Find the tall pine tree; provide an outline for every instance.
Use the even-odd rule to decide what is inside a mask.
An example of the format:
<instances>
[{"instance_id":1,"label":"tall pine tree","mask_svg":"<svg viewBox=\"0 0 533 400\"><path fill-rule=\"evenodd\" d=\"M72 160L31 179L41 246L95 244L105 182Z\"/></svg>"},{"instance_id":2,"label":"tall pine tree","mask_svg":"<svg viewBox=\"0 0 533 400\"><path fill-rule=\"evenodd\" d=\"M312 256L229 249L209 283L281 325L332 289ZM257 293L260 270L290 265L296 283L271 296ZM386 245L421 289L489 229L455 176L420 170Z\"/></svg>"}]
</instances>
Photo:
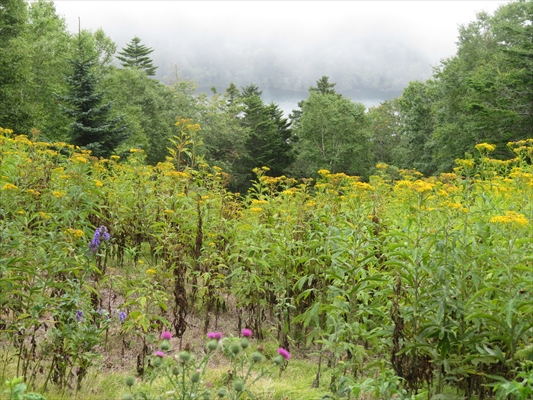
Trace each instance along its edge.
<instances>
[{"instance_id":1,"label":"tall pine tree","mask_svg":"<svg viewBox=\"0 0 533 400\"><path fill-rule=\"evenodd\" d=\"M141 39L135 36L128 45L123 50L117 58L121 61L121 65L126 68L137 68L145 71L148 76L154 76L157 67L153 66L153 62L148 55L155 51L151 48L140 44Z\"/></svg>"},{"instance_id":2,"label":"tall pine tree","mask_svg":"<svg viewBox=\"0 0 533 400\"><path fill-rule=\"evenodd\" d=\"M98 90L99 78L95 71L97 60L96 56L85 48L82 34L80 32L78 43L78 56L70 61L73 70L66 78L70 93L64 96L57 96L69 106L62 106L65 113L74 120L70 127L70 140L72 144L91 150L93 155L100 157L109 157L117 146L128 137L127 128L122 122L124 116L111 117L111 102L102 104L104 94Z\"/></svg>"},{"instance_id":3,"label":"tall pine tree","mask_svg":"<svg viewBox=\"0 0 533 400\"><path fill-rule=\"evenodd\" d=\"M243 95L242 100L244 107L242 119L242 125L249 129L250 133L245 143L246 153L243 158L244 167L250 171L254 168L265 166L270 168L270 175L275 176L279 176L283 174L296 158L292 148L291 140L292 134L289 121L283 117L283 112L277 105L273 103L265 105L260 97L261 92L256 85L251 84L243 89Z\"/></svg>"}]
</instances>

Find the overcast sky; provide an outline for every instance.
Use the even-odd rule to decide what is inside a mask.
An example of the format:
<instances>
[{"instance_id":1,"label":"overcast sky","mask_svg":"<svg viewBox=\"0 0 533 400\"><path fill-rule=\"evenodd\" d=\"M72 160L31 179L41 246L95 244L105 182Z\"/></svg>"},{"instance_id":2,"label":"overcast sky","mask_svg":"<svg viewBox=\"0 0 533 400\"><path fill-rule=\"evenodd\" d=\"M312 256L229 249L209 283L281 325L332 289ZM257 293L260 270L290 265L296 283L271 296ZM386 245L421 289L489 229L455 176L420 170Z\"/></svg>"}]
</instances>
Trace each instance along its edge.
<instances>
[{"instance_id":1,"label":"overcast sky","mask_svg":"<svg viewBox=\"0 0 533 400\"><path fill-rule=\"evenodd\" d=\"M326 1L193 1L99 1L55 0L58 14L65 16L70 30L77 31L79 16L83 28L93 29L102 28L120 46L119 40L139 35L145 42L169 35L178 30L183 33L185 27L191 34L235 36L250 36L262 38L290 38L295 41L334 40L339 35L353 35L370 31L385 35L396 35L408 38L417 44L436 60L454 54L458 26L474 20L476 12L485 10L492 13L500 5L508 1Z\"/></svg>"},{"instance_id":2,"label":"overcast sky","mask_svg":"<svg viewBox=\"0 0 533 400\"><path fill-rule=\"evenodd\" d=\"M347 62L345 52L350 51L369 52L362 55L362 59L370 60L372 51L379 51L386 45L407 47L405 53L429 65L437 65L442 58L452 56L455 52L459 25L475 20L477 11L493 12L506 1L294 1L99 1L55 0L57 13L64 16L71 31L77 31L80 16L82 29L96 30L101 27L121 49L135 36L139 36L144 44L155 49L152 57L160 63L181 63L180 54L203 53L207 60L212 53L231 54L232 47L249 45L246 51L250 51L259 46L265 48L272 47L272 51L283 50L285 55L297 55L301 52L300 59L305 59L314 46L324 54L340 54L338 63ZM323 48L329 48L336 53L325 53ZM210 43L214 44L213 50L209 48Z\"/></svg>"}]
</instances>

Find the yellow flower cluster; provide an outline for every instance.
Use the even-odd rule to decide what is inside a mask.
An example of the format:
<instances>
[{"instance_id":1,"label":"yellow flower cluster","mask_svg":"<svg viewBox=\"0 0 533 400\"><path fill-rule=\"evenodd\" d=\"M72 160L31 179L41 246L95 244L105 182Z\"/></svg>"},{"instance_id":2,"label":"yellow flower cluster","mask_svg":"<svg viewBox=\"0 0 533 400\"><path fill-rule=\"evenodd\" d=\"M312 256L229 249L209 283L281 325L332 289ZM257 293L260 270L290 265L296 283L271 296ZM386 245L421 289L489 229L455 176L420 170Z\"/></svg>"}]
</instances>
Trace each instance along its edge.
<instances>
[{"instance_id":1,"label":"yellow flower cluster","mask_svg":"<svg viewBox=\"0 0 533 400\"><path fill-rule=\"evenodd\" d=\"M83 231L78 229L69 228L64 231L65 234L70 234L74 237L76 238L80 238L84 236L84 232Z\"/></svg>"},{"instance_id":2,"label":"yellow flower cluster","mask_svg":"<svg viewBox=\"0 0 533 400\"><path fill-rule=\"evenodd\" d=\"M470 169L474 168L474 161L469 159L456 159L455 161L458 166L463 168L466 169ZM455 168L454 169L455 171Z\"/></svg>"},{"instance_id":3,"label":"yellow flower cluster","mask_svg":"<svg viewBox=\"0 0 533 400\"><path fill-rule=\"evenodd\" d=\"M158 272L156 270L152 269L147 269L146 272L146 274L153 275L154 275Z\"/></svg>"},{"instance_id":4,"label":"yellow flower cluster","mask_svg":"<svg viewBox=\"0 0 533 400\"><path fill-rule=\"evenodd\" d=\"M354 188L362 190L374 190L375 188L375 187L369 184L364 182L355 181L350 184L354 187Z\"/></svg>"},{"instance_id":5,"label":"yellow flower cluster","mask_svg":"<svg viewBox=\"0 0 533 400\"><path fill-rule=\"evenodd\" d=\"M493 152L496 148L496 146L491 144L485 143L480 143L475 146L475 149L481 152L485 151L486 152Z\"/></svg>"},{"instance_id":6,"label":"yellow flower cluster","mask_svg":"<svg viewBox=\"0 0 533 400\"><path fill-rule=\"evenodd\" d=\"M72 160L76 163L82 163L84 164L88 162L87 158L82 155L76 155L72 157Z\"/></svg>"},{"instance_id":7,"label":"yellow flower cluster","mask_svg":"<svg viewBox=\"0 0 533 400\"><path fill-rule=\"evenodd\" d=\"M19 188L15 185L10 183L6 183L2 188L2 190L13 191L11 190L16 190Z\"/></svg>"},{"instance_id":8,"label":"yellow flower cluster","mask_svg":"<svg viewBox=\"0 0 533 400\"><path fill-rule=\"evenodd\" d=\"M428 191L432 191L435 186L434 184L424 181L420 180L416 180L418 181L413 182L412 186L414 190L420 193L423 193Z\"/></svg>"},{"instance_id":9,"label":"yellow flower cluster","mask_svg":"<svg viewBox=\"0 0 533 400\"><path fill-rule=\"evenodd\" d=\"M49 219L51 218L51 214L47 213L41 211L37 214L42 217L44 219Z\"/></svg>"},{"instance_id":10,"label":"yellow flower cluster","mask_svg":"<svg viewBox=\"0 0 533 400\"><path fill-rule=\"evenodd\" d=\"M177 171L173 170L165 173L165 177L166 176L183 179L189 179L191 175L189 173L185 172Z\"/></svg>"},{"instance_id":11,"label":"yellow flower cluster","mask_svg":"<svg viewBox=\"0 0 533 400\"><path fill-rule=\"evenodd\" d=\"M253 205L267 205L268 203L268 201L267 200L263 200L253 199L252 202Z\"/></svg>"},{"instance_id":12,"label":"yellow flower cluster","mask_svg":"<svg viewBox=\"0 0 533 400\"><path fill-rule=\"evenodd\" d=\"M57 198L61 198L65 196L66 195L65 192L61 191L54 191L53 190L52 195Z\"/></svg>"},{"instance_id":13,"label":"yellow flower cluster","mask_svg":"<svg viewBox=\"0 0 533 400\"><path fill-rule=\"evenodd\" d=\"M519 214L513 211L507 211L505 215L495 216L490 219L491 223L508 225L512 225L525 226L529 224L529 222L523 214Z\"/></svg>"},{"instance_id":14,"label":"yellow flower cluster","mask_svg":"<svg viewBox=\"0 0 533 400\"><path fill-rule=\"evenodd\" d=\"M33 189L28 189L27 188L26 193L30 193L29 194L37 196L41 194L40 192Z\"/></svg>"},{"instance_id":15,"label":"yellow flower cluster","mask_svg":"<svg viewBox=\"0 0 533 400\"><path fill-rule=\"evenodd\" d=\"M457 179L457 175L454 173L441 173L439 177L441 181L449 181Z\"/></svg>"}]
</instances>

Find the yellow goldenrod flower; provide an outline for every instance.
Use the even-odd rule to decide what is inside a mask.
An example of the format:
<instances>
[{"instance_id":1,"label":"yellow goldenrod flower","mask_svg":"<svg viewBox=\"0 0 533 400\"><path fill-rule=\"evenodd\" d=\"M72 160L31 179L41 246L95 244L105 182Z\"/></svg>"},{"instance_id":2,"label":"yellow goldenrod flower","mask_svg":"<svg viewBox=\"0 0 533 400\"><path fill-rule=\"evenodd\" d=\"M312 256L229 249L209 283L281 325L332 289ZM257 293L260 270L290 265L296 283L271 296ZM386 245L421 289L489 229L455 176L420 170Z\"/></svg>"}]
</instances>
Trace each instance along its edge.
<instances>
[{"instance_id":1,"label":"yellow goldenrod flower","mask_svg":"<svg viewBox=\"0 0 533 400\"><path fill-rule=\"evenodd\" d=\"M15 185L10 183L6 183L2 188L2 190L16 190L19 188Z\"/></svg>"},{"instance_id":2,"label":"yellow goldenrod flower","mask_svg":"<svg viewBox=\"0 0 533 400\"><path fill-rule=\"evenodd\" d=\"M490 219L490 223L500 224L507 225L512 225L525 226L529 224L529 222L523 214L519 214L513 211L508 211L503 215L495 216Z\"/></svg>"},{"instance_id":3,"label":"yellow goldenrod flower","mask_svg":"<svg viewBox=\"0 0 533 400\"><path fill-rule=\"evenodd\" d=\"M47 213L40 211L42 212L37 213L44 219L50 219L51 217L51 215Z\"/></svg>"},{"instance_id":4,"label":"yellow goldenrod flower","mask_svg":"<svg viewBox=\"0 0 533 400\"><path fill-rule=\"evenodd\" d=\"M252 202L253 205L267 205L268 203L268 201L267 200L263 200L253 199Z\"/></svg>"},{"instance_id":5,"label":"yellow goldenrod flower","mask_svg":"<svg viewBox=\"0 0 533 400\"><path fill-rule=\"evenodd\" d=\"M480 143L475 146L475 149L479 151L493 152L496 148L496 146L491 144L485 143Z\"/></svg>"}]
</instances>

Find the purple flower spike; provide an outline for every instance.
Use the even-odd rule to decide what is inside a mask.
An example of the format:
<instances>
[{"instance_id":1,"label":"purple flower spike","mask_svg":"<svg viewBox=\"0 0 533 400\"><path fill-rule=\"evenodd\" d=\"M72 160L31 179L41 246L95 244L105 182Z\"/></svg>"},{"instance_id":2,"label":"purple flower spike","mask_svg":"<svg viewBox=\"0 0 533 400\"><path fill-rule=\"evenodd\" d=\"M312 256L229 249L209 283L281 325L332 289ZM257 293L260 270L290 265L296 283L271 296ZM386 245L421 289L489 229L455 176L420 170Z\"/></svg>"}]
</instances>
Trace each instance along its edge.
<instances>
[{"instance_id":1,"label":"purple flower spike","mask_svg":"<svg viewBox=\"0 0 533 400\"><path fill-rule=\"evenodd\" d=\"M120 311L118 314L118 316L120 320L122 323L126 320L127 316L127 313L124 311Z\"/></svg>"},{"instance_id":2,"label":"purple flower spike","mask_svg":"<svg viewBox=\"0 0 533 400\"><path fill-rule=\"evenodd\" d=\"M172 333L168 331L163 331L161 335L161 339L166 340L170 340L172 337Z\"/></svg>"},{"instance_id":3,"label":"purple flower spike","mask_svg":"<svg viewBox=\"0 0 533 400\"><path fill-rule=\"evenodd\" d=\"M90 243L89 247L92 253L96 253L96 252L101 244L102 239L102 237L104 241L109 241L110 239L110 235L108 232L107 228L104 226L100 226L100 227L96 229L93 238Z\"/></svg>"},{"instance_id":4,"label":"purple flower spike","mask_svg":"<svg viewBox=\"0 0 533 400\"><path fill-rule=\"evenodd\" d=\"M76 316L76 320L77 318L78 322L82 322L84 313L82 312L84 311L78 310L77 309Z\"/></svg>"},{"instance_id":5,"label":"purple flower spike","mask_svg":"<svg viewBox=\"0 0 533 400\"><path fill-rule=\"evenodd\" d=\"M278 354L280 354L284 359L289 360L291 358L291 354L286 349L282 348L278 348Z\"/></svg>"},{"instance_id":6,"label":"purple flower spike","mask_svg":"<svg viewBox=\"0 0 533 400\"><path fill-rule=\"evenodd\" d=\"M252 337L252 333L253 334L251 329L244 328L246 329L242 329L241 333L243 337Z\"/></svg>"},{"instance_id":7,"label":"purple flower spike","mask_svg":"<svg viewBox=\"0 0 533 400\"><path fill-rule=\"evenodd\" d=\"M154 354L155 356L160 357L164 357L167 355L164 352L160 351L156 351Z\"/></svg>"}]
</instances>

